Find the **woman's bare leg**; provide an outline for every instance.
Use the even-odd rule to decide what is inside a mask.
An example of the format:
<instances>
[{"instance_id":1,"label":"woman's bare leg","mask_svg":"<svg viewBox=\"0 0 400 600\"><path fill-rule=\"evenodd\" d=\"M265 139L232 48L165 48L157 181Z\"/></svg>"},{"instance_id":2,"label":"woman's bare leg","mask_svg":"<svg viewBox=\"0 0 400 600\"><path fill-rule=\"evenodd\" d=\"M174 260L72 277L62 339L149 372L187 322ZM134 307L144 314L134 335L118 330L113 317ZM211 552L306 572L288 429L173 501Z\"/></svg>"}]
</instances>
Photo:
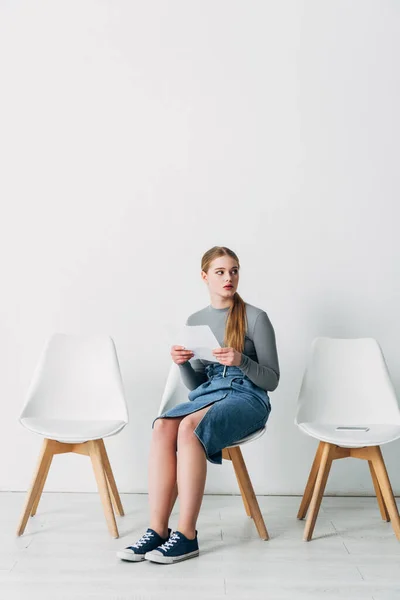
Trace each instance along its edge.
<instances>
[{"instance_id":1,"label":"woman's bare leg","mask_svg":"<svg viewBox=\"0 0 400 600\"><path fill-rule=\"evenodd\" d=\"M178 429L183 417L177 417L173 418L163 418L159 419L155 422L152 434L149 463L149 483L150 527L156 531L159 535L165 538L168 532L168 523L177 495L177 458L176 454L177 446L177 437Z\"/></svg>"},{"instance_id":2,"label":"woman's bare leg","mask_svg":"<svg viewBox=\"0 0 400 600\"><path fill-rule=\"evenodd\" d=\"M179 502L180 508L179 521L177 529L190 539L194 539L197 518L199 513L203 497L206 478L207 464L206 456L202 445L194 433L194 430L204 415L211 407L211 405L183 418L179 424L178 435L177 474L177 478L179 493Z\"/></svg>"}]
</instances>

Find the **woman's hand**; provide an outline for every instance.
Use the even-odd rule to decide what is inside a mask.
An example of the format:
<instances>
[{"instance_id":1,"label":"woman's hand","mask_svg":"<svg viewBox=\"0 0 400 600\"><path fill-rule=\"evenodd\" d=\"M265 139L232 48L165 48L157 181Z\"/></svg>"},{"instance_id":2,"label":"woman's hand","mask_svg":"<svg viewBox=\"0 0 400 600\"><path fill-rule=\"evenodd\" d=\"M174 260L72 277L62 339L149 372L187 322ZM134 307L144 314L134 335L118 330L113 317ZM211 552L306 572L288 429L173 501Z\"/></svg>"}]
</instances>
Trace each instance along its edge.
<instances>
[{"instance_id":1,"label":"woman's hand","mask_svg":"<svg viewBox=\"0 0 400 600\"><path fill-rule=\"evenodd\" d=\"M171 355L172 359L175 363L179 365L184 363L186 362L194 356L193 352L185 348L184 346L175 345L171 347Z\"/></svg>"},{"instance_id":2,"label":"woman's hand","mask_svg":"<svg viewBox=\"0 0 400 600\"><path fill-rule=\"evenodd\" d=\"M224 365L231 366L239 366L241 362L242 358L242 354L233 348L229 347L227 348L217 348L213 350L213 354L216 358L217 361Z\"/></svg>"}]
</instances>

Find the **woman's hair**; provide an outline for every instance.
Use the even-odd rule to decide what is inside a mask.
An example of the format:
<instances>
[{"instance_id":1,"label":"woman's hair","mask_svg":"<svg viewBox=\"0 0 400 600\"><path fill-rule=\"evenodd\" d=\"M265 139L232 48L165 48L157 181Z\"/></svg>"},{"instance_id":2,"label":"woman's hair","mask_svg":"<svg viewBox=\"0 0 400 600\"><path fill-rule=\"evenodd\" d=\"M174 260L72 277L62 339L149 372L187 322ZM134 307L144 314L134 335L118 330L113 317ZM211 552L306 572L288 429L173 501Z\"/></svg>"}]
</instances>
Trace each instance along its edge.
<instances>
[{"instance_id":1,"label":"woman's hair","mask_svg":"<svg viewBox=\"0 0 400 600\"><path fill-rule=\"evenodd\" d=\"M235 349L239 352L243 352L245 339L245 333L247 328L247 324L245 304L243 300L236 291L233 298L233 304L228 312L225 330L225 334L224 343L225 347L231 347ZM220 246L215 246L205 252L201 260L201 270L207 273L212 262L217 258L223 256L229 256L237 262L238 268L240 268L239 260L237 256L233 251L226 247Z\"/></svg>"}]
</instances>

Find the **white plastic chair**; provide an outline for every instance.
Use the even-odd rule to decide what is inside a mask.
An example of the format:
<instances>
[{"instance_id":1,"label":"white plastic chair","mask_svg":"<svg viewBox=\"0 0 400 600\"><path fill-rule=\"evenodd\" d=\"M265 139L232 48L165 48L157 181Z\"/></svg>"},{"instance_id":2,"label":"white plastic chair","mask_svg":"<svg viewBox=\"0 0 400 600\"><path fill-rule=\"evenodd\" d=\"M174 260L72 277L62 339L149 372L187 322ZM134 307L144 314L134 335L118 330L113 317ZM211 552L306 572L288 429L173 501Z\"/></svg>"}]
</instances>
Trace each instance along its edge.
<instances>
[{"instance_id":1,"label":"white plastic chair","mask_svg":"<svg viewBox=\"0 0 400 600\"><path fill-rule=\"evenodd\" d=\"M261 437L265 433L266 427L263 428L235 443L222 451L222 458L232 462L246 512L247 515L253 519L258 532L261 539L266 540L270 539L257 501L251 481L239 446ZM187 402L189 390L184 384L181 378L179 367L176 363L172 363L162 397L158 417L164 412L183 402Z\"/></svg>"},{"instance_id":2,"label":"white plastic chair","mask_svg":"<svg viewBox=\"0 0 400 600\"><path fill-rule=\"evenodd\" d=\"M399 514L380 448L380 444L385 444L400 438L400 412L396 396L381 348L374 338L343 339L339 338L318 337L313 340L299 395L295 424L305 433L320 441L311 470L297 517L302 520L310 507L305 527L304 540L309 541L312 536L331 465L334 459L353 457L368 460L370 470L382 518L385 522L391 520L396 536L400 540L400 525Z\"/></svg>"},{"instance_id":3,"label":"white plastic chair","mask_svg":"<svg viewBox=\"0 0 400 600\"><path fill-rule=\"evenodd\" d=\"M118 514L124 516L123 509L104 443L103 438L119 433L128 422L128 411L114 342L109 336L92 336L69 335L57 333L48 340L34 374L19 421L27 429L44 437L41 453L17 531L18 536L24 532L29 516L35 515L54 454L72 452L90 456L109 530L115 539L119 536L111 499Z\"/></svg>"}]
</instances>

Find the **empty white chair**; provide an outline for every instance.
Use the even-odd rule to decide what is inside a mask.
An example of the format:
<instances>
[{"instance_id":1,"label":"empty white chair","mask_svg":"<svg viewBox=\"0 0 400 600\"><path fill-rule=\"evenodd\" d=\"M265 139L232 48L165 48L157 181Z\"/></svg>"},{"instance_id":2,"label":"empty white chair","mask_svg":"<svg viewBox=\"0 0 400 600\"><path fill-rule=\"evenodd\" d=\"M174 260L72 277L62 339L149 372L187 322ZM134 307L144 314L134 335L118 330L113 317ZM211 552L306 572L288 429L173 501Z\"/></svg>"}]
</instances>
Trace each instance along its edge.
<instances>
[{"instance_id":1,"label":"empty white chair","mask_svg":"<svg viewBox=\"0 0 400 600\"><path fill-rule=\"evenodd\" d=\"M318 337L313 340L299 395L295 423L305 433L320 441L297 517L302 520L310 507L303 538L307 541L311 539L331 465L334 459L353 457L368 460L370 470L382 518L386 521L391 520L396 536L400 540L400 525L399 514L380 448L384 444L400 438L400 412L394 388L390 378L382 351L377 341L372 338L343 339L339 338Z\"/></svg>"},{"instance_id":2,"label":"empty white chair","mask_svg":"<svg viewBox=\"0 0 400 600\"><path fill-rule=\"evenodd\" d=\"M259 535L264 541L269 539L268 533L254 491L241 451L239 446L261 437L265 433L266 427L263 428L230 446L222 451L222 457L227 460L231 460L233 465L244 505L247 515L253 518L255 524ZM187 402L189 390L182 381L178 364L173 362L170 368L163 394L158 415L159 416L164 412L183 402Z\"/></svg>"},{"instance_id":3,"label":"empty white chair","mask_svg":"<svg viewBox=\"0 0 400 600\"><path fill-rule=\"evenodd\" d=\"M29 516L35 515L54 454L73 452L90 456L110 533L117 538L118 532L111 500L120 517L124 513L105 447L103 438L119 433L128 422L128 411L114 341L108 336L99 335L93 336L69 335L56 333L47 341L36 369L19 420L21 424L29 430L44 437L43 446L17 531L19 536L24 532Z\"/></svg>"}]
</instances>

